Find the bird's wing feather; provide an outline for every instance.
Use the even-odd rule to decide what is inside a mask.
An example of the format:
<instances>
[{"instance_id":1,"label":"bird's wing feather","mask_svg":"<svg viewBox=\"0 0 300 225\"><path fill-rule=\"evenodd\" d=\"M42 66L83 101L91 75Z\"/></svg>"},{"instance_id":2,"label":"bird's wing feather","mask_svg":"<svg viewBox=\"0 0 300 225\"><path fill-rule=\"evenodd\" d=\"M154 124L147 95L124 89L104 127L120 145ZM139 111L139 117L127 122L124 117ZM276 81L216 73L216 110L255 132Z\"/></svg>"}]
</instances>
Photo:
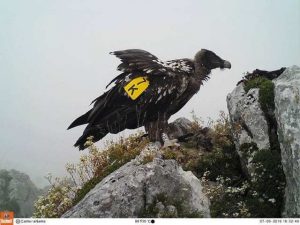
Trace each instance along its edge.
<instances>
[{"instance_id":1,"label":"bird's wing feather","mask_svg":"<svg viewBox=\"0 0 300 225\"><path fill-rule=\"evenodd\" d=\"M71 127L87 123L88 125L82 135L74 145L79 147L81 150L85 148L84 144L87 137L92 136L94 137L93 141L97 141L104 137L108 133L117 133L125 129L132 129L137 128L152 120L156 120L160 112L164 112L168 111L169 107L174 108L183 94L187 89L189 81L189 76L170 77L164 76L149 76L144 73L133 73L130 79L134 79L142 77L147 77L149 84L148 88L143 91L139 97L133 100L129 95L124 88L127 85L132 81L123 80L95 100L93 107L90 111L74 121Z\"/></svg>"},{"instance_id":2,"label":"bird's wing feather","mask_svg":"<svg viewBox=\"0 0 300 225\"><path fill-rule=\"evenodd\" d=\"M143 105L143 107L148 108L155 107L160 104L166 104L179 96L186 89L188 77L194 72L194 62L189 59L181 59L162 62L155 56L146 51L137 49L128 49L130 50L116 51L112 53L123 61L117 69L124 71L110 82L115 82L115 85L92 102L93 108L83 117L72 124L72 127L86 123L97 123L99 119L106 117L123 105L130 108L134 105ZM149 88L136 100L131 100L124 90L125 85L137 77L147 77L150 82Z\"/></svg>"},{"instance_id":3,"label":"bird's wing feather","mask_svg":"<svg viewBox=\"0 0 300 225\"><path fill-rule=\"evenodd\" d=\"M124 88L128 82L124 80L121 81L95 100L93 108L90 111L88 121L92 123L100 118L105 119L106 116L115 110L117 110L121 107L130 108L134 109L137 104L141 108L145 109L155 107L158 111L162 109L158 108L163 104L165 108L172 101L179 97L186 89L188 84L188 80L189 80L187 75L178 77L148 76L147 74L133 73L130 79L133 79L138 76L146 76L149 81L149 86L136 100L132 100L126 92Z\"/></svg>"},{"instance_id":4,"label":"bird's wing feather","mask_svg":"<svg viewBox=\"0 0 300 225\"><path fill-rule=\"evenodd\" d=\"M118 76L111 81L108 86L114 82L119 83L119 80L122 80L128 74L134 72L141 72L150 76L154 75L171 76L182 75L182 74L186 75L194 71L194 65L192 60L188 59L182 59L166 61L165 62L158 59L157 57L146 51L138 49L128 49L130 50L116 51L109 53L114 55L120 59L122 63L118 67L117 69L124 72Z\"/></svg>"}]
</instances>

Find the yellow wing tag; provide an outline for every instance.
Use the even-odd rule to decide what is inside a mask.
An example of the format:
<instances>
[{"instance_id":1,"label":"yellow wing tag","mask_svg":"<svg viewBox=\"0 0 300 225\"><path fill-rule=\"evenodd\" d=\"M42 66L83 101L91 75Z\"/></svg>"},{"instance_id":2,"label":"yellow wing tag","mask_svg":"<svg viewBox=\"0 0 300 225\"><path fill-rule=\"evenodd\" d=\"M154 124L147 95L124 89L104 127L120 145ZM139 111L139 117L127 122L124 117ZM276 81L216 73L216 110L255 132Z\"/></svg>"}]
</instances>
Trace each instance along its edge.
<instances>
[{"instance_id":1,"label":"yellow wing tag","mask_svg":"<svg viewBox=\"0 0 300 225\"><path fill-rule=\"evenodd\" d=\"M147 77L137 77L129 82L125 87L124 85L124 89L130 98L133 100L137 99L148 87L149 85L149 80L148 82Z\"/></svg>"}]
</instances>

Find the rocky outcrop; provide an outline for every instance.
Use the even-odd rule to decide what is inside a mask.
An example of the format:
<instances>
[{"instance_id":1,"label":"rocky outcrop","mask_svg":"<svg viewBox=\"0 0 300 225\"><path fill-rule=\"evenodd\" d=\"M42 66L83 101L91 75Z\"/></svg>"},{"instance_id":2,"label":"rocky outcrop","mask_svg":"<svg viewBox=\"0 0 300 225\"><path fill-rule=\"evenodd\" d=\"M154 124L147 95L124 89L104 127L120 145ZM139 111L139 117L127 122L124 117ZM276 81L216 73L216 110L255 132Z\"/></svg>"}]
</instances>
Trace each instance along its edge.
<instances>
[{"instance_id":1,"label":"rocky outcrop","mask_svg":"<svg viewBox=\"0 0 300 225\"><path fill-rule=\"evenodd\" d=\"M283 169L286 177L285 206L283 215L289 217L300 217L300 69L297 65L292 67L287 68L282 75L273 81L275 86L275 113L278 126L278 136L280 144Z\"/></svg>"},{"instance_id":2,"label":"rocky outcrop","mask_svg":"<svg viewBox=\"0 0 300 225\"><path fill-rule=\"evenodd\" d=\"M152 146L145 148L142 152L140 156L121 167L111 174L106 177L93 189L75 206L65 213L62 217L93 217L97 218L110 217L168 217L210 217L209 206L209 202L203 191L201 183L191 172L187 172L182 169L175 160L164 160L159 158L160 154L156 154L154 160L149 162L145 161L141 155L146 156L156 150L158 153L160 145L152 144Z\"/></svg>"},{"instance_id":3,"label":"rocky outcrop","mask_svg":"<svg viewBox=\"0 0 300 225\"><path fill-rule=\"evenodd\" d=\"M195 129L195 124L184 118L179 119L170 124L169 137L185 141L184 148L175 153L170 149L161 150L159 143L153 143L144 148L138 156L103 179L74 206L61 217L93 217L97 218L110 217L210 217L210 214L215 217L231 216L236 217L299 217L300 189L300 102L300 67L291 67L269 72L256 69L252 74L248 74L228 96L227 101L233 138L230 134L228 121L223 125L226 132L216 129L199 127ZM185 169L192 171L205 182L206 192L211 200L211 205L203 190L202 183L190 172L183 171L182 167L174 159L178 160ZM222 188L216 193L216 185ZM236 163L230 170L227 168ZM191 137L189 132L193 132Z\"/></svg>"},{"instance_id":4,"label":"rocky outcrop","mask_svg":"<svg viewBox=\"0 0 300 225\"><path fill-rule=\"evenodd\" d=\"M15 211L16 217L31 217L33 213L33 209L34 203L38 196L43 192L37 188L31 180L28 175L15 170L9 170L11 171L4 170L0 170L0 193L2 201L1 202L0 211L9 209Z\"/></svg>"},{"instance_id":5,"label":"rocky outcrop","mask_svg":"<svg viewBox=\"0 0 300 225\"><path fill-rule=\"evenodd\" d=\"M189 120L183 117L176 119L175 121L169 124L169 135L171 139L180 137L189 133L192 126L192 122Z\"/></svg>"},{"instance_id":6,"label":"rocky outcrop","mask_svg":"<svg viewBox=\"0 0 300 225\"><path fill-rule=\"evenodd\" d=\"M253 171L253 167L252 163L253 155L249 155L245 154L241 148L242 145L248 143L255 143L259 149L268 149L270 146L268 134L268 124L259 103L259 88L250 89L247 94L244 89L244 83L240 83L227 97L227 105L233 129L234 140L236 147L238 153L241 159L242 166L245 174L249 175Z\"/></svg>"},{"instance_id":7,"label":"rocky outcrop","mask_svg":"<svg viewBox=\"0 0 300 225\"><path fill-rule=\"evenodd\" d=\"M255 142L259 149L268 148L270 147L268 136L268 125L263 112L258 101L259 97L259 88L250 89L248 93L245 93L244 87L244 83L240 83L227 97L227 104L229 113L233 126L237 126L234 133L236 145L239 151L241 145L245 143Z\"/></svg>"},{"instance_id":8,"label":"rocky outcrop","mask_svg":"<svg viewBox=\"0 0 300 225\"><path fill-rule=\"evenodd\" d=\"M283 167L286 182L283 211L282 215L288 217L300 217L300 67L293 66L286 69L277 70L276 76L260 78L261 74L255 74L255 71L249 75L250 80L243 80L227 97L227 103L233 131L235 145L241 160L244 173L250 178L254 168L252 161L257 151L261 150L281 153L281 163L277 166ZM252 79L256 79L253 83ZM273 74L272 72L267 74ZM283 73L279 76L282 71Z\"/></svg>"}]
</instances>

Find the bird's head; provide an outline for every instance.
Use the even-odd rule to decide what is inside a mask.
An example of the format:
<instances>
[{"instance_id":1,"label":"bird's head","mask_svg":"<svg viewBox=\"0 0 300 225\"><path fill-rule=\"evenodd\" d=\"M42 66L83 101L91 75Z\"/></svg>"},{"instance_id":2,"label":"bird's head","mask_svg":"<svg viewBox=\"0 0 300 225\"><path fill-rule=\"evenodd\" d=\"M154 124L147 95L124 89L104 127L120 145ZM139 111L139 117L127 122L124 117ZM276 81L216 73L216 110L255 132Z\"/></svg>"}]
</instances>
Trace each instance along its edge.
<instances>
[{"instance_id":1,"label":"bird's head","mask_svg":"<svg viewBox=\"0 0 300 225\"><path fill-rule=\"evenodd\" d=\"M224 60L217 55L213 52L205 49L201 49L195 56L195 63L199 65L200 66L207 68L205 69L211 70L217 68L223 69L226 68L230 69L231 67L231 63L228 61Z\"/></svg>"}]
</instances>

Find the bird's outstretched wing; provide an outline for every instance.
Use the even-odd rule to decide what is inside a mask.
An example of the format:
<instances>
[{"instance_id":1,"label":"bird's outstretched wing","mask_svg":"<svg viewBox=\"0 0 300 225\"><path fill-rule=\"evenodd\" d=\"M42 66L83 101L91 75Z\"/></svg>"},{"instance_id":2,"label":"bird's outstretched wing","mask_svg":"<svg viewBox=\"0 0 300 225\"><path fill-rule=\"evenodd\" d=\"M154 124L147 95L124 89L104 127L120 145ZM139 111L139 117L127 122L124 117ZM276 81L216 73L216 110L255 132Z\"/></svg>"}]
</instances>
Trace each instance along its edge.
<instances>
[{"instance_id":1,"label":"bird's outstretched wing","mask_svg":"<svg viewBox=\"0 0 300 225\"><path fill-rule=\"evenodd\" d=\"M129 50L117 51L111 52L110 54L114 55L120 59L122 63L118 66L118 70L124 72L118 76L111 81L107 86L114 82L118 83L118 80L122 80L127 74L134 72L140 72L151 76L152 75L174 76L183 74L186 75L194 71L194 62L190 59L182 59L166 61L162 61L155 56L148 52L143 50L137 49L127 49Z\"/></svg>"}]
</instances>

